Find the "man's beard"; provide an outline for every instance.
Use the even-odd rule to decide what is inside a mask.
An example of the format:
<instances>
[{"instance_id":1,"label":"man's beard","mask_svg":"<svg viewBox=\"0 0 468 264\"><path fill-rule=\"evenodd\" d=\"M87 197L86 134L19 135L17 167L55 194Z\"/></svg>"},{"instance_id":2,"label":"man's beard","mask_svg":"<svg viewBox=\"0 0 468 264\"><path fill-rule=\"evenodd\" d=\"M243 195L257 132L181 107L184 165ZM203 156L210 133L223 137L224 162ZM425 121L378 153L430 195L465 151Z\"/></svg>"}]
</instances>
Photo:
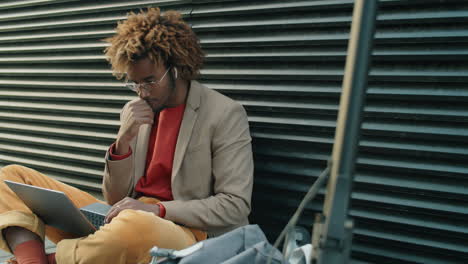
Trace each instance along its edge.
<instances>
[{"instance_id":1,"label":"man's beard","mask_svg":"<svg viewBox=\"0 0 468 264\"><path fill-rule=\"evenodd\" d=\"M170 72L169 77L169 86L170 92L165 102L160 106L156 108L153 108L151 103L151 100L144 100L152 107L153 113L157 114L166 108L168 108L167 104L168 102L174 94L176 89L175 84L175 80L173 75L172 72Z\"/></svg>"},{"instance_id":2,"label":"man's beard","mask_svg":"<svg viewBox=\"0 0 468 264\"><path fill-rule=\"evenodd\" d=\"M157 114L166 108L165 106L162 106L158 108L152 108L154 114Z\"/></svg>"}]
</instances>

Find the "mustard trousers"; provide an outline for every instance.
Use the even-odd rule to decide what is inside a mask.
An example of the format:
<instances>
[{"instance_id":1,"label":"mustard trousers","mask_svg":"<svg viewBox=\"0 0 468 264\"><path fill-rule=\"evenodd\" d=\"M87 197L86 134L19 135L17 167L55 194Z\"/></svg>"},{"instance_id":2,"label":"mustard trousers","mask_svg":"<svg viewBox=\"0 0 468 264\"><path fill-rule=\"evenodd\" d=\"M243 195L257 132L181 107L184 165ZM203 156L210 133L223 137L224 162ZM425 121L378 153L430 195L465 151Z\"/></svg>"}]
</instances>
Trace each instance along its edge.
<instances>
[{"instance_id":1,"label":"mustard trousers","mask_svg":"<svg viewBox=\"0 0 468 264\"><path fill-rule=\"evenodd\" d=\"M155 245L162 248L183 249L203 239L199 231L180 226L148 212L127 209L120 212L110 223L103 226L93 234L81 238L75 237L71 234L50 226L45 225L40 218L33 213L9 188L3 181L8 180L60 191L65 193L78 208L97 202L102 202L87 193L48 177L32 169L17 165L10 165L0 169L0 231L10 226L17 226L25 228L39 235L43 240L46 235L49 240L57 244L56 253L56 259L58 264L79 263L148 263L151 258L148 251ZM11 252L2 234L0 235L0 249ZM156 203L156 199L145 197L141 201L149 203Z\"/></svg>"}]
</instances>

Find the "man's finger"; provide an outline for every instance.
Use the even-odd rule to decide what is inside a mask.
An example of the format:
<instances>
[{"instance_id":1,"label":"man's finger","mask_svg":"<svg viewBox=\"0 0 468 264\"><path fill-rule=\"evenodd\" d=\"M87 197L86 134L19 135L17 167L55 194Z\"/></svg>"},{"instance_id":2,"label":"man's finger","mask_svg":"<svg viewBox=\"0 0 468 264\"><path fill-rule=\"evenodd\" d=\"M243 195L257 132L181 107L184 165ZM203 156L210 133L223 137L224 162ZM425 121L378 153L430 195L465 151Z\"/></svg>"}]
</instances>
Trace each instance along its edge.
<instances>
[{"instance_id":1,"label":"man's finger","mask_svg":"<svg viewBox=\"0 0 468 264\"><path fill-rule=\"evenodd\" d=\"M139 110L134 112L134 117L141 117L154 118L154 113L152 112Z\"/></svg>"},{"instance_id":2,"label":"man's finger","mask_svg":"<svg viewBox=\"0 0 468 264\"><path fill-rule=\"evenodd\" d=\"M139 101L135 101L135 103L131 105L134 107L142 107L144 109L151 110L151 106L144 100L142 99L137 100Z\"/></svg>"},{"instance_id":3,"label":"man's finger","mask_svg":"<svg viewBox=\"0 0 468 264\"><path fill-rule=\"evenodd\" d=\"M106 217L105 219L105 223L110 223L115 216L117 216L120 211L120 208L115 208L115 210L110 211Z\"/></svg>"},{"instance_id":4,"label":"man's finger","mask_svg":"<svg viewBox=\"0 0 468 264\"><path fill-rule=\"evenodd\" d=\"M104 221L106 222L104 223L109 223L109 219L110 217L113 213L115 211L113 207L112 207L107 214Z\"/></svg>"},{"instance_id":5,"label":"man's finger","mask_svg":"<svg viewBox=\"0 0 468 264\"><path fill-rule=\"evenodd\" d=\"M137 121L136 122L139 124L153 124L154 120L150 118L139 118L135 120Z\"/></svg>"},{"instance_id":6,"label":"man's finger","mask_svg":"<svg viewBox=\"0 0 468 264\"><path fill-rule=\"evenodd\" d=\"M112 207L109 211L105 218L105 223L109 223L112 219L114 217L120 212L121 203L124 201L122 200L120 201L112 206Z\"/></svg>"}]
</instances>

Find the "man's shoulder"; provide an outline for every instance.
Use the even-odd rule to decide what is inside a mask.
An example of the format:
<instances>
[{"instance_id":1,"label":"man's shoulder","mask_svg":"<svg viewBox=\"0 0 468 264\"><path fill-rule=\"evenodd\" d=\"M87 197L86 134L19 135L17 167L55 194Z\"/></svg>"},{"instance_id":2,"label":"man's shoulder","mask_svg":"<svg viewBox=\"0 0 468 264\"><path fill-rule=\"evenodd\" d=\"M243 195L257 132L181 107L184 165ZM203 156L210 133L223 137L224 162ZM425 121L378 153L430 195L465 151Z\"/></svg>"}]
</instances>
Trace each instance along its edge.
<instances>
[{"instance_id":1,"label":"man's shoulder","mask_svg":"<svg viewBox=\"0 0 468 264\"><path fill-rule=\"evenodd\" d=\"M213 108L213 110L218 109L235 108L241 106L241 104L240 103L221 93L201 83L198 83L201 90L202 98L202 100L201 105L205 107Z\"/></svg>"},{"instance_id":2,"label":"man's shoulder","mask_svg":"<svg viewBox=\"0 0 468 264\"><path fill-rule=\"evenodd\" d=\"M227 120L235 120L239 118L243 119L247 118L247 114L244 108L240 103L217 91L203 84L197 83L199 89L200 97L200 107L198 112L201 117L202 122L208 122L213 124L216 126L220 122L224 122Z\"/></svg>"}]
</instances>

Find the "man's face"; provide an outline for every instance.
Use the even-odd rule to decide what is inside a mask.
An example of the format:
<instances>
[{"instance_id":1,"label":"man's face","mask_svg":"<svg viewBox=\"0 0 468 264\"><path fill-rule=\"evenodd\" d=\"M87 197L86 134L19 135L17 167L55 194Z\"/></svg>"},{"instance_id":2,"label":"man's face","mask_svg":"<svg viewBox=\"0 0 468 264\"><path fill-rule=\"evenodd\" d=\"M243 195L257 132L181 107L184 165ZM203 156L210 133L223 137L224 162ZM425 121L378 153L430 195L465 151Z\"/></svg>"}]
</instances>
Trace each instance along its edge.
<instances>
[{"instance_id":1,"label":"man's face","mask_svg":"<svg viewBox=\"0 0 468 264\"><path fill-rule=\"evenodd\" d=\"M141 99L145 100L155 113L159 112L167 106L174 95L175 88L175 84L170 71L165 75L164 75L168 69L163 65L157 65L148 58L144 58L138 60L130 66L127 75L129 82L134 82L137 84L145 84L153 82L153 84L147 85L147 89L145 89L140 86L138 94ZM164 76L164 79L160 79Z\"/></svg>"}]
</instances>

